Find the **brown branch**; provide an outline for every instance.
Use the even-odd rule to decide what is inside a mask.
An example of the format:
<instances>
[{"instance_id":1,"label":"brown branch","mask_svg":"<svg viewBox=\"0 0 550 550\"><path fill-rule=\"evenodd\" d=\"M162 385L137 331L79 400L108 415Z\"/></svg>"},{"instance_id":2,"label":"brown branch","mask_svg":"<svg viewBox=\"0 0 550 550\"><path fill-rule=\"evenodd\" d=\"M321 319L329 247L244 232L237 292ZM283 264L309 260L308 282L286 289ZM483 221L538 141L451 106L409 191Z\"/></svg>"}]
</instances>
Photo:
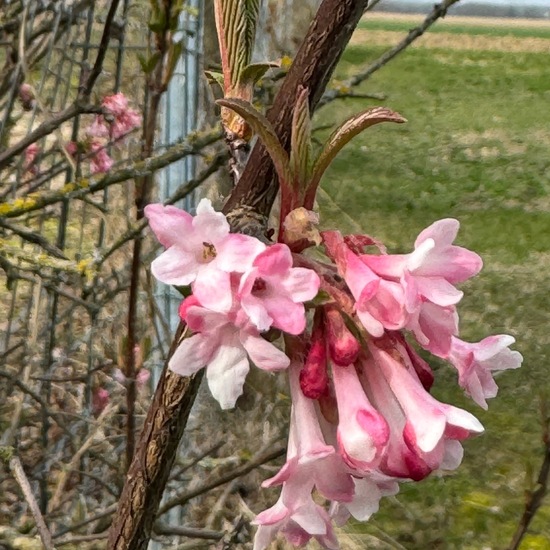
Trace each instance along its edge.
<instances>
[{"instance_id":1,"label":"brown branch","mask_svg":"<svg viewBox=\"0 0 550 550\"><path fill-rule=\"evenodd\" d=\"M526 492L526 501L524 511L521 518L508 550L518 550L523 539L528 530L529 526L542 504L544 499L548 492L550 476L550 418L546 401L543 401L541 408L541 413L543 425L543 430L542 439L544 447L544 456L534 489Z\"/></svg>"},{"instance_id":2,"label":"brown branch","mask_svg":"<svg viewBox=\"0 0 550 550\"><path fill-rule=\"evenodd\" d=\"M0 458L2 458L8 463L10 470L20 487L33 516L43 545L46 550L55 550L51 534L46 524L37 502L32 492L31 487L20 460L14 453L13 448L11 453L7 452L4 447L0 453Z\"/></svg>"},{"instance_id":3,"label":"brown branch","mask_svg":"<svg viewBox=\"0 0 550 550\"><path fill-rule=\"evenodd\" d=\"M133 162L123 168L102 175L98 175L68 183L61 190L46 191L0 204L0 215L6 218L11 218L20 216L66 200L75 199L81 199L87 195L104 189L112 185L138 177L150 174L170 164L190 155L199 154L204 148L221 138L221 131L217 128L198 133L190 134L184 142L175 145L165 152L161 154Z\"/></svg>"},{"instance_id":4,"label":"brown branch","mask_svg":"<svg viewBox=\"0 0 550 550\"><path fill-rule=\"evenodd\" d=\"M258 467L279 457L285 453L286 448L282 446L272 450L259 453L249 461L237 468L223 475L196 488L180 494L166 501L160 508L158 512L159 516L167 512L176 506L182 506L191 499L206 493L237 478L241 477L252 471Z\"/></svg>"},{"instance_id":5,"label":"brown branch","mask_svg":"<svg viewBox=\"0 0 550 550\"><path fill-rule=\"evenodd\" d=\"M181 377L168 371L166 364L147 416L135 456L129 470L117 513L112 523L107 549L144 550L148 544L154 519L174 460L176 451L197 393L204 369L191 377ZM333 71L367 4L367 0L324 0L321 5L304 41L268 115L284 145L289 146L291 120L298 87L304 86L310 89L310 102L313 107L317 104ZM229 215L232 230L262 235L262 223L266 220L277 192L277 184L273 181L271 163L263 147L257 145L241 178L224 208ZM169 354L169 359L177 348L185 327L180 324Z\"/></svg>"},{"instance_id":6,"label":"brown branch","mask_svg":"<svg viewBox=\"0 0 550 550\"><path fill-rule=\"evenodd\" d=\"M225 533L217 531L183 526L173 526L157 522L154 527L154 532L158 535L179 536L191 538L211 540L219 540L223 538L224 534Z\"/></svg>"},{"instance_id":7,"label":"brown branch","mask_svg":"<svg viewBox=\"0 0 550 550\"><path fill-rule=\"evenodd\" d=\"M51 255L57 258L63 259L67 259L61 250L57 247L51 244L46 238L39 234L32 231L25 227L10 223L0 217L0 227L8 230L19 236L22 239L26 241L37 245L42 248Z\"/></svg>"},{"instance_id":8,"label":"brown branch","mask_svg":"<svg viewBox=\"0 0 550 550\"><path fill-rule=\"evenodd\" d=\"M367 5L367 0L324 0L295 58L267 116L285 148L289 149L291 124L295 100L300 85L310 90L309 101L312 112L323 94L328 81ZM273 177L273 168L268 153L259 142L253 149L248 163L234 191L229 198L224 209L236 226L237 231L248 223L257 224L258 217L266 219L270 211L278 189ZM256 211L256 215L250 216L250 208Z\"/></svg>"}]
</instances>

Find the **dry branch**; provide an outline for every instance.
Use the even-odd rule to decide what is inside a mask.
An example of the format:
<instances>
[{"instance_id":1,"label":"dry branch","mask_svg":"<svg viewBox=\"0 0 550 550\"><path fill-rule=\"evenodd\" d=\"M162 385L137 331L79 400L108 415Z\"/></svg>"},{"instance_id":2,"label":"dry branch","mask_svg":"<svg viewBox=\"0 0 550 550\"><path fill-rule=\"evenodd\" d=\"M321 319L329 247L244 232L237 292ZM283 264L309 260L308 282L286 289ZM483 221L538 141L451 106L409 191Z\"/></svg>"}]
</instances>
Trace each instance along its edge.
<instances>
[{"instance_id":1,"label":"dry branch","mask_svg":"<svg viewBox=\"0 0 550 550\"><path fill-rule=\"evenodd\" d=\"M13 475L20 487L26 501L30 509L34 519L45 550L55 550L51 534L46 524L34 495L31 487L20 460L14 453L12 448L10 452L6 447L0 449L0 458L7 462Z\"/></svg>"},{"instance_id":2,"label":"dry branch","mask_svg":"<svg viewBox=\"0 0 550 550\"><path fill-rule=\"evenodd\" d=\"M0 215L9 218L17 217L66 200L81 199L92 193L103 190L112 185L126 181L134 178L147 176L166 166L191 155L198 154L206 147L217 141L222 135L219 129L215 128L200 132L190 134L184 142L173 145L164 153L133 162L125 167L103 175L98 175L66 184L62 189L31 194L24 199L18 198L0 205Z\"/></svg>"}]
</instances>

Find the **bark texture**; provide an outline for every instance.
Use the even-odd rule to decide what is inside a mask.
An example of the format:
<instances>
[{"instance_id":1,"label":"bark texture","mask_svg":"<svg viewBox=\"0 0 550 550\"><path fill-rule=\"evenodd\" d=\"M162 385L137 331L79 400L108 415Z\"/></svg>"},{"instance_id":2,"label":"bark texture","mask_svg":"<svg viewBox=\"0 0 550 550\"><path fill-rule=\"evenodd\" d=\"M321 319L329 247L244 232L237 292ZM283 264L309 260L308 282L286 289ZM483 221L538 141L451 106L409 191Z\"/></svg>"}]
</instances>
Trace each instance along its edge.
<instances>
[{"instance_id":1,"label":"bark texture","mask_svg":"<svg viewBox=\"0 0 550 550\"><path fill-rule=\"evenodd\" d=\"M166 365L156 391L143 428L110 531L107 548L119 550L146 550L152 527L171 468L202 378L203 370L188 379L169 372ZM312 110L318 102L333 71L369 0L324 0L313 21L268 115L285 147L289 146L292 114L298 86L310 88L310 106ZM243 175L226 203L224 210L230 221L233 231L251 234L264 238L265 224L277 192L270 158L259 143L254 149ZM186 327L180 324L168 357L172 357Z\"/></svg>"}]
</instances>

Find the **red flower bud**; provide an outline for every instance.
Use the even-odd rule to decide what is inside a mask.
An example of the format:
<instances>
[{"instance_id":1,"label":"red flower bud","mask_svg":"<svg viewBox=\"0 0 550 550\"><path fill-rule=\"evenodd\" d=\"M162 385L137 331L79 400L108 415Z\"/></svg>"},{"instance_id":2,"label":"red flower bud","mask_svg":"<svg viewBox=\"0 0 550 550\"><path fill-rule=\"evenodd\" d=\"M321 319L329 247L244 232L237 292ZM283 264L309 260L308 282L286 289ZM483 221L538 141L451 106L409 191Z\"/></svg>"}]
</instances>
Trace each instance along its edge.
<instances>
[{"instance_id":1,"label":"red flower bud","mask_svg":"<svg viewBox=\"0 0 550 550\"><path fill-rule=\"evenodd\" d=\"M334 308L325 308L325 323L329 352L331 360L338 366L347 366L355 362L360 352L360 344L347 327L340 313Z\"/></svg>"},{"instance_id":2,"label":"red flower bud","mask_svg":"<svg viewBox=\"0 0 550 550\"><path fill-rule=\"evenodd\" d=\"M323 315L321 310L317 310L315 316L310 348L308 352L304 366L300 373L300 386L304 395L311 399L318 399L328 392L328 381L326 345L323 324Z\"/></svg>"}]
</instances>

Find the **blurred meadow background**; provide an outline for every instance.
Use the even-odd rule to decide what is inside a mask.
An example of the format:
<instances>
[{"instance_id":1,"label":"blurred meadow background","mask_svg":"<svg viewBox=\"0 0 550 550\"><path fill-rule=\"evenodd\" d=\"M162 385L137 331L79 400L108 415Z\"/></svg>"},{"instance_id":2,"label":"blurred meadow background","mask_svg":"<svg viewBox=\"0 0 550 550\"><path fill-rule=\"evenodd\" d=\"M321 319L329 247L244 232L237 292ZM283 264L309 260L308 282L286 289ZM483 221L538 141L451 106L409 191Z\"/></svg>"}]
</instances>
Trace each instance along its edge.
<instances>
[{"instance_id":1,"label":"blurred meadow background","mask_svg":"<svg viewBox=\"0 0 550 550\"><path fill-rule=\"evenodd\" d=\"M336 159L325 179L319 201L323 225L353 232L363 231L382 240L392 252L408 252L420 230L442 217L455 217L462 223L457 242L480 253L484 261L484 270L461 289L466 293L459 307L462 337L475 342L489 334L507 333L516 336L516 347L524 356L523 368L496 377L500 390L486 412L464 397L450 368L442 365L436 372L435 395L442 400L466 408L481 420L487 431L479 438L466 442L463 465L452 474L402 486L399 496L383 499L381 510L367 525L355 528L383 538L381 531L392 538L396 548L503 549L509 545L523 509L526 489L531 489L543 459L541 401L550 397L550 126L550 21L450 17L436 23L428 33L360 86L359 92L387 95L381 103L408 118L407 125L380 125L355 138ZM363 19L339 66L338 77L343 81L374 60L423 19L415 16L371 13ZM521 549L550 549L550 501L540 510ZM319 126L339 121L364 106L365 99L336 101L318 113Z\"/></svg>"}]
</instances>

